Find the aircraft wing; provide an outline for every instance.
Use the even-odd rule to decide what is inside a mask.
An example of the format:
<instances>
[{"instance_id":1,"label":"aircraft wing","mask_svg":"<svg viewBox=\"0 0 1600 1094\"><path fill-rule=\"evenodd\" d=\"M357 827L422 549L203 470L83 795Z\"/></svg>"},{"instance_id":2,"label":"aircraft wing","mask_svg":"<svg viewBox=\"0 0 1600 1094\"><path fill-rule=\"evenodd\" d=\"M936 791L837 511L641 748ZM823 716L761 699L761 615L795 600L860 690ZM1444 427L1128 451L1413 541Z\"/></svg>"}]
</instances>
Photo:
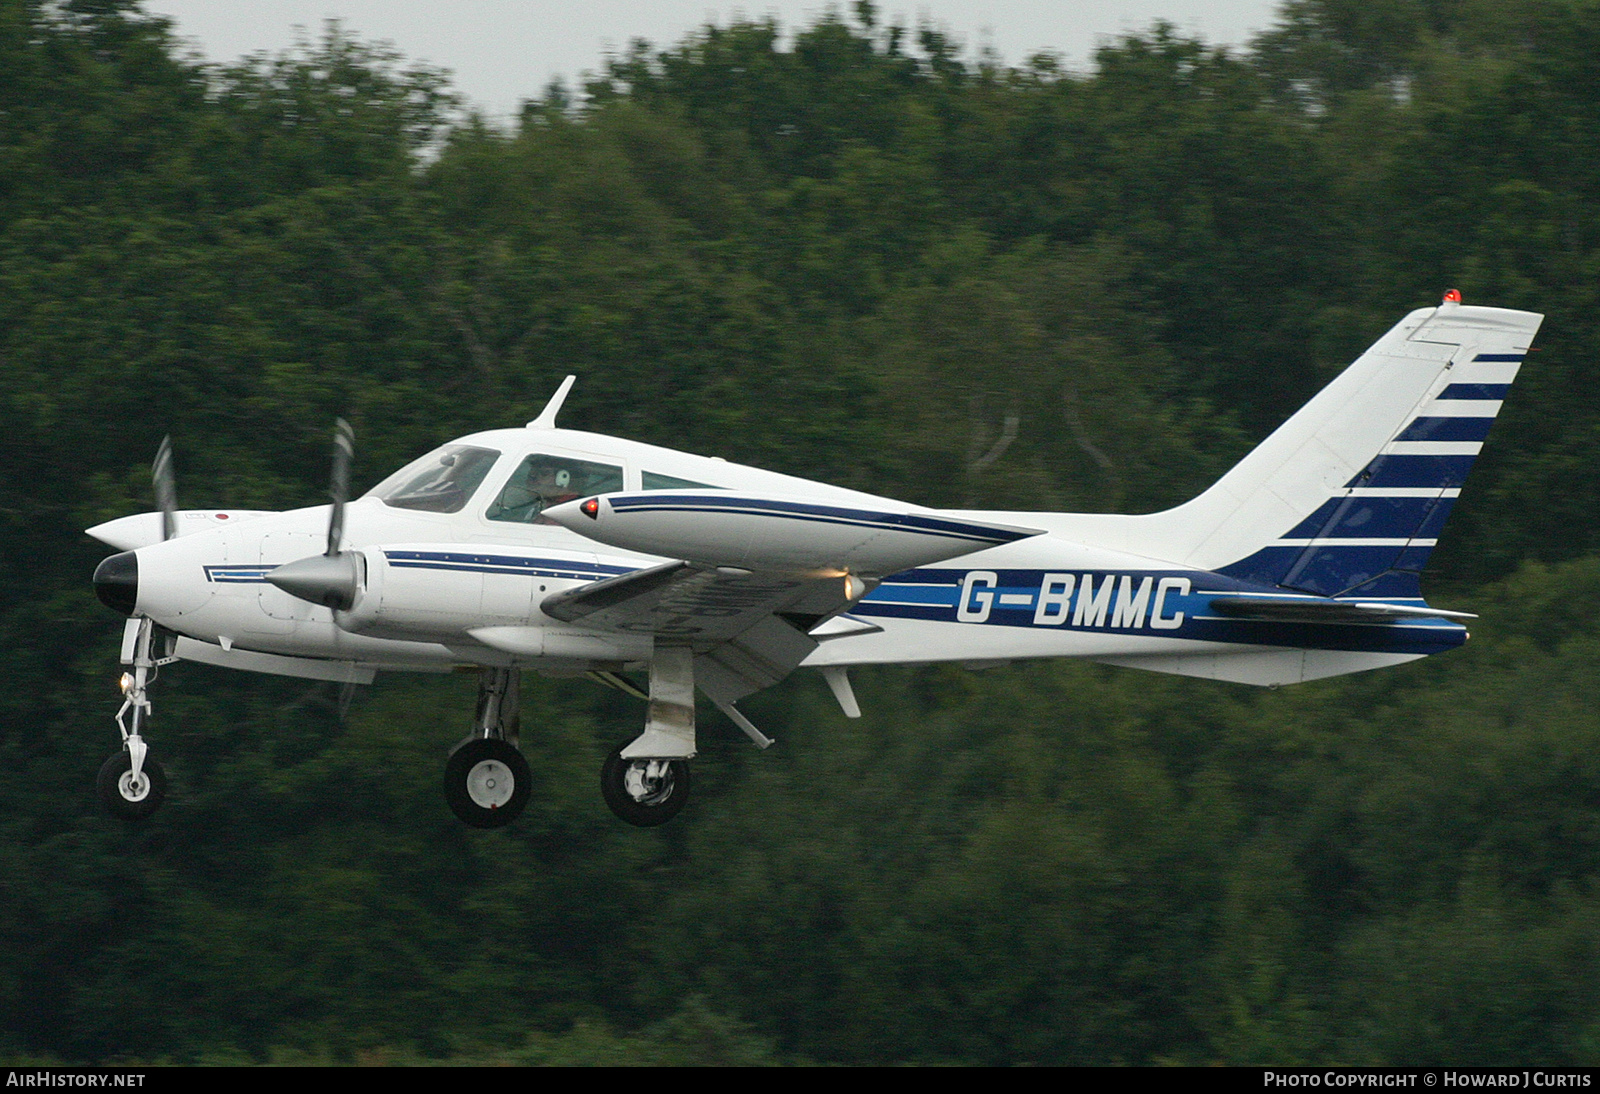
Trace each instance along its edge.
<instances>
[{"instance_id":1,"label":"aircraft wing","mask_svg":"<svg viewBox=\"0 0 1600 1094\"><path fill-rule=\"evenodd\" d=\"M648 635L694 649L696 681L715 700L725 704L781 681L818 645L806 632L862 596L869 587L859 579L717 567L677 561L592 583L549 596L540 607L545 614L561 621L632 634Z\"/></svg>"},{"instance_id":2,"label":"aircraft wing","mask_svg":"<svg viewBox=\"0 0 1600 1094\"><path fill-rule=\"evenodd\" d=\"M1038 535L1040 530L961 518L863 496L862 501L771 496L731 490L682 489L611 493L551 507L544 516L588 538L632 551L681 560L553 595L541 607L552 618L599 628L651 636L694 648L696 682L715 700L724 704L780 681L817 647L809 631L865 595L883 576Z\"/></svg>"}]
</instances>

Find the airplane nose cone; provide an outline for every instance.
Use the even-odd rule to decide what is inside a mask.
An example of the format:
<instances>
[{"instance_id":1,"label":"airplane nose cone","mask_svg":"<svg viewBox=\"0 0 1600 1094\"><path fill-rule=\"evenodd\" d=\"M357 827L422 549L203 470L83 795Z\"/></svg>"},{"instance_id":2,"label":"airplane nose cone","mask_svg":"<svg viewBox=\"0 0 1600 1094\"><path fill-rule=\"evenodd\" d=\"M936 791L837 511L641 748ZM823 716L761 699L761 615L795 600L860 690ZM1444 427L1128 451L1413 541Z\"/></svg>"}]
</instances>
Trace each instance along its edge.
<instances>
[{"instance_id":1,"label":"airplane nose cone","mask_svg":"<svg viewBox=\"0 0 1600 1094\"><path fill-rule=\"evenodd\" d=\"M93 580L97 596L105 605L126 616L132 616L136 606L138 587L138 564L135 552L129 551L108 557L100 563L94 573Z\"/></svg>"}]
</instances>

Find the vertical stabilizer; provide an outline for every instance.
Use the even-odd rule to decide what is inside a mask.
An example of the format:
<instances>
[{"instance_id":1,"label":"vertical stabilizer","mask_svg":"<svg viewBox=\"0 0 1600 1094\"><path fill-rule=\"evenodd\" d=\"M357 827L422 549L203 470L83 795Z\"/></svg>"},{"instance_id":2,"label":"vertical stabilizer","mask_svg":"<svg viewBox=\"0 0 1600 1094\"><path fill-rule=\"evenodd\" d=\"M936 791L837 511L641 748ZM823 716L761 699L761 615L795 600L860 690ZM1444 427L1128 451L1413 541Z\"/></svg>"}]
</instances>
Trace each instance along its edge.
<instances>
[{"instance_id":1,"label":"vertical stabilizer","mask_svg":"<svg viewBox=\"0 0 1600 1094\"><path fill-rule=\"evenodd\" d=\"M1028 523L1071 541L1327 596L1358 591L1365 596L1416 597L1419 574L1543 318L1537 313L1463 305L1449 297L1444 304L1408 315L1206 492L1181 506L1149 515L973 513L961 515Z\"/></svg>"},{"instance_id":2,"label":"vertical stabilizer","mask_svg":"<svg viewBox=\"0 0 1600 1094\"><path fill-rule=\"evenodd\" d=\"M1215 486L1246 494L1245 502L1217 523L1191 557L1195 562L1239 578L1326 596L1350 593L1384 597L1419 597L1418 579L1543 317L1532 313L1462 306L1448 301L1439 308L1410 315ZM1198 511L1213 491L1191 503ZM1281 433L1290 444L1275 445Z\"/></svg>"}]
</instances>

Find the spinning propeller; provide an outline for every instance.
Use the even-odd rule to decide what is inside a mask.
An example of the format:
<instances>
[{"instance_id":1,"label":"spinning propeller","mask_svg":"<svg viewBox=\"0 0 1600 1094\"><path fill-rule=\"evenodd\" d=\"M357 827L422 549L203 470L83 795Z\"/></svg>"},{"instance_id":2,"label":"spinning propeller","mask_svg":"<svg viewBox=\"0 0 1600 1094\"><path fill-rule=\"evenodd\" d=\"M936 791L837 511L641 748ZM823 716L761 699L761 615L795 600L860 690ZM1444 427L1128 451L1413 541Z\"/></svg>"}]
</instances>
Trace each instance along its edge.
<instances>
[{"instance_id":1,"label":"spinning propeller","mask_svg":"<svg viewBox=\"0 0 1600 1094\"><path fill-rule=\"evenodd\" d=\"M341 417L336 418L330 492L332 502L326 556L334 556L340 553L343 535L345 507L348 497L350 468L353 462L354 450L354 440L353 429L347 421Z\"/></svg>"},{"instance_id":2,"label":"spinning propeller","mask_svg":"<svg viewBox=\"0 0 1600 1094\"><path fill-rule=\"evenodd\" d=\"M177 503L171 439L169 434L163 438L152 466L152 473L155 501L162 515L162 541L174 539L177 534L176 519Z\"/></svg>"},{"instance_id":3,"label":"spinning propeller","mask_svg":"<svg viewBox=\"0 0 1600 1094\"><path fill-rule=\"evenodd\" d=\"M353 606L361 584L362 559L359 552L347 552L342 549L350 470L354 456L354 439L352 427L342 418L337 418L334 434L330 490L331 506L326 553L283 565L265 575L267 581L293 596L338 611L348 610Z\"/></svg>"}]
</instances>

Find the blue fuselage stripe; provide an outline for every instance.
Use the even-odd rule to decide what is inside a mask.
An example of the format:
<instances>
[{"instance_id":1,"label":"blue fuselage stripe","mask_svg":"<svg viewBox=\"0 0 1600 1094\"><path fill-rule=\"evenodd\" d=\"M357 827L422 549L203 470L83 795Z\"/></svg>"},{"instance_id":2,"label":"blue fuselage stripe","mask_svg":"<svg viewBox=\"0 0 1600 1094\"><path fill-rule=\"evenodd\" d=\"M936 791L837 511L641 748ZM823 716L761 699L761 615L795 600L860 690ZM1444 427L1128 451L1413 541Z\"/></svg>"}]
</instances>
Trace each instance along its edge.
<instances>
[{"instance_id":1,"label":"blue fuselage stripe","mask_svg":"<svg viewBox=\"0 0 1600 1094\"><path fill-rule=\"evenodd\" d=\"M616 575L595 572L519 567L494 567L466 564L415 562L390 562L396 568L503 574L521 576L589 580L595 580Z\"/></svg>"},{"instance_id":2,"label":"blue fuselage stripe","mask_svg":"<svg viewBox=\"0 0 1600 1094\"><path fill-rule=\"evenodd\" d=\"M211 583L266 583L265 575L272 570L277 568L276 565L209 565L202 567Z\"/></svg>"},{"instance_id":3,"label":"blue fuselage stripe","mask_svg":"<svg viewBox=\"0 0 1600 1094\"><path fill-rule=\"evenodd\" d=\"M542 577L593 580L634 572L634 568L580 563L567 560L460 552L384 551L390 565L399 568L510 574Z\"/></svg>"},{"instance_id":4,"label":"blue fuselage stripe","mask_svg":"<svg viewBox=\"0 0 1600 1094\"><path fill-rule=\"evenodd\" d=\"M966 571L928 568L891 576L851 611L855 616L911 619L979 626L1000 626L1099 634L1175 638L1208 642L1319 649L1431 653L1458 646L1464 639L1464 627L1446 620L1417 618L1396 622L1287 622L1223 617L1210 607L1213 597L1246 593L1294 600L1282 591L1219 574L1192 571L1104 572L1049 572L1037 570ZM1390 597L1409 604L1421 603L1416 597Z\"/></svg>"}]
</instances>

